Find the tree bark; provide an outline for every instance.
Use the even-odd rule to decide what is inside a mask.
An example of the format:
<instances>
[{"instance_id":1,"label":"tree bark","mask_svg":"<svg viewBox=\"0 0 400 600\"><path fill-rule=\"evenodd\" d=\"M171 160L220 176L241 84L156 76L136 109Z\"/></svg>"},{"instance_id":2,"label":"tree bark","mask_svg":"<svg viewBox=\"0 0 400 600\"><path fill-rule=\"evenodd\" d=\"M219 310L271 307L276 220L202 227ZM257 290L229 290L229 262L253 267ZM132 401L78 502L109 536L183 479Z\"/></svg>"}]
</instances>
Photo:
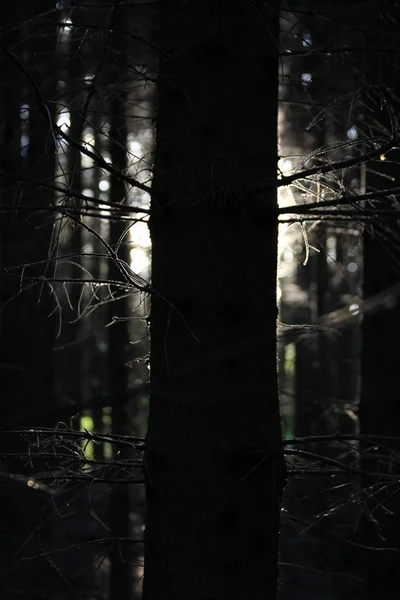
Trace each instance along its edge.
<instances>
[{"instance_id":1,"label":"tree bark","mask_svg":"<svg viewBox=\"0 0 400 600\"><path fill-rule=\"evenodd\" d=\"M245 190L247 185L276 178L277 144L278 2L244 4L236 0L182 2L173 0L164 2L162 21L163 46L167 53L160 62L156 152L151 219L153 285L157 292L151 300L151 391L146 453L147 505L144 600L272 599L276 597L279 512L285 474L281 442L276 363L276 289L277 229L275 189L256 197ZM258 210L268 207L270 217L259 217Z\"/></svg>"},{"instance_id":2,"label":"tree bark","mask_svg":"<svg viewBox=\"0 0 400 600\"><path fill-rule=\"evenodd\" d=\"M128 435L133 432L128 407L128 369L126 365L129 354L129 341L128 320L123 320L108 328L109 386L109 393L112 404L112 432L119 435ZM127 556L127 544L122 542L115 543L110 555L111 560L110 599L122 598L131 599L133 591L133 567ZM115 485L110 496L110 526L115 537L120 537L126 540L131 534L132 529L130 520L131 502L130 485ZM126 168L126 124L124 114L126 110L124 100L112 102L110 125L110 154L113 164L122 170ZM108 304L108 320L111 324L116 317L127 318L132 312L132 300L128 297ZM111 200L117 203L125 202L126 192L124 183L112 176L111 181ZM126 229L126 222L110 222L109 242L115 248L120 237ZM129 264L129 237L127 234L118 251L119 258ZM123 280L117 265L110 262L109 269L109 279ZM119 461L129 458L129 452L121 448L118 457Z\"/></svg>"},{"instance_id":3,"label":"tree bark","mask_svg":"<svg viewBox=\"0 0 400 600\"><path fill-rule=\"evenodd\" d=\"M390 289L399 283L399 269L397 251L399 231L398 221L393 220L374 224L364 236L364 300L376 297L379 305L364 314L362 329L360 424L360 433L365 436L372 435L389 436L380 444L367 441L363 449L369 452L362 457L362 468L367 471L392 473L393 481L385 484L375 478L363 477L365 497L361 534L361 542L367 546L381 549L368 553L364 564L365 584L365 600L380 597L390 597L394 585L398 586L398 577L400 566L400 533L398 488L397 483L399 475L398 457L400 443L389 438L399 436L400 411L398 383L398 333L400 324L399 296ZM371 107L365 118L366 126L370 125L371 135L385 135L389 138L392 128L392 110L397 111L399 53L371 50L365 56L365 70L368 83L376 86L376 97L372 91L367 96L367 108ZM400 16L399 9L394 6L386 6L384 11L371 12L366 20L366 45L387 46L386 39L392 39L397 33ZM389 153L387 161L372 161L366 165L366 176L367 192L399 186L398 172L399 152L396 148ZM380 106L381 88L388 96L390 109ZM392 206L390 195L380 203L380 208Z\"/></svg>"},{"instance_id":4,"label":"tree bark","mask_svg":"<svg viewBox=\"0 0 400 600\"><path fill-rule=\"evenodd\" d=\"M4 84L0 100L3 117L0 137L1 201L4 208L11 211L2 215L0 225L2 269L9 269L7 274L3 273L0 284L1 325L0 360L3 393L1 400L1 428L29 424L45 425L49 423L45 412L55 406L54 373L55 316L49 318L54 312L55 301L49 288L45 283L29 287L29 278L51 276L52 269L39 262L47 260L53 228L53 217L43 212L19 211L19 205L52 206L54 193L34 185L22 185L17 176L31 178L33 182L52 178L54 174L54 146L49 124L42 115L31 85L17 63L21 62L29 70L31 66L33 45L35 48L36 83L45 101L53 98L51 84L46 86L44 82L53 81L56 28L49 23L38 25L35 19L38 13L49 8L49 2L41 1L32 6L18 1L0 10L0 25L5 31L3 38L4 47L1 51L1 62ZM22 271L21 279L14 276L21 274L15 267L34 262L39 263ZM6 31L8 25L21 22L20 26L11 32ZM49 102L49 116L53 105ZM8 451L12 448L8 439Z\"/></svg>"},{"instance_id":5,"label":"tree bark","mask_svg":"<svg viewBox=\"0 0 400 600\"><path fill-rule=\"evenodd\" d=\"M397 549L384 552L371 552L365 564L366 592L365 598L388 597L397 580L400 567L399 548L400 527L399 522L399 506L396 488L399 470L396 457L399 451L399 443L394 443L390 436L398 436L400 411L398 388L398 334L400 323L400 312L395 298L388 293L386 300L388 304L392 302L392 308L383 307L380 312L364 316L363 329L362 373L362 391L360 409L360 426L362 435L381 435L390 437L377 452L380 457L374 458L375 452L371 450L372 443L367 443L370 452L362 461L364 470L393 473L393 484L377 485L376 479L364 478L363 484L366 488L365 515L362 541L368 546ZM364 297L367 298L390 288L399 278L398 267L379 244L365 236L364 243Z\"/></svg>"}]
</instances>

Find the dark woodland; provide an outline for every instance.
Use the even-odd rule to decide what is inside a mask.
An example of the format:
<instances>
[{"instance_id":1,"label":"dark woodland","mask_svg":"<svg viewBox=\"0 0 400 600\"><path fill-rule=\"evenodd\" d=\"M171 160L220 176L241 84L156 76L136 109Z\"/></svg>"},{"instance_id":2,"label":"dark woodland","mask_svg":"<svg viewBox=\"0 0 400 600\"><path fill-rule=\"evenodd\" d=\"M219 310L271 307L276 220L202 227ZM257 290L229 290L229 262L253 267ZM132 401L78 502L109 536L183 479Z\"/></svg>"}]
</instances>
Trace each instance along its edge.
<instances>
[{"instance_id":1,"label":"dark woodland","mask_svg":"<svg viewBox=\"0 0 400 600\"><path fill-rule=\"evenodd\" d=\"M400 6L399 0L15 0L0 6L0 600L378 600L395 597L400 569L400 395L398 383L400 316Z\"/></svg>"}]
</instances>

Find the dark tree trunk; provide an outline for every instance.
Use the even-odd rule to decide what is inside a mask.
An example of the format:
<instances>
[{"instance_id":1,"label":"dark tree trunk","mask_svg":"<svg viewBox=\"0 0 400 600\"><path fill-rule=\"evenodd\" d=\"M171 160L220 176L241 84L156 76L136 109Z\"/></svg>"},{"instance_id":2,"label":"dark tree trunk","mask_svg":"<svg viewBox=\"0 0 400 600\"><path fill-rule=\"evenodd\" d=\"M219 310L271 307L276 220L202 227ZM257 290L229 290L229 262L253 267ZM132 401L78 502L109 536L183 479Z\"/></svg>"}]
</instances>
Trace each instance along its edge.
<instances>
[{"instance_id":1,"label":"dark tree trunk","mask_svg":"<svg viewBox=\"0 0 400 600\"><path fill-rule=\"evenodd\" d=\"M398 286L400 272L397 253L399 230L398 221L391 219L377 224L364 235L364 291L365 307L372 306L372 310L365 310L362 331L362 377L360 411L360 433L365 436L373 434L388 437L377 451L374 442L366 443L363 448L369 452L362 460L363 469L378 472L391 472L393 478L392 482L377 484L376 478L364 478L365 497L362 542L368 546L386 549L369 553L364 566L366 600L390 597L398 583L400 568L400 513L397 482L399 477L398 454L400 450L400 443L389 436L399 437L400 423L400 395L398 381L399 352L398 347L398 335L400 324L400 312L398 291L393 293L393 288ZM371 134L385 135L389 140L392 133L392 111L397 112L399 87L398 79L399 65L399 54L395 51L369 51L365 57L365 68L371 90L367 97L366 126L371 125ZM386 37L390 40L397 36L400 16L399 8L391 5L370 13L367 22L366 45L387 46ZM367 164L366 175L367 192L399 186L398 165L400 152L396 149L388 154L385 161L375 161ZM391 195L381 201L380 207L391 206ZM382 93L388 98L389 106L382 102ZM371 84L382 86L372 88Z\"/></svg>"},{"instance_id":2,"label":"dark tree trunk","mask_svg":"<svg viewBox=\"0 0 400 600\"><path fill-rule=\"evenodd\" d=\"M17 266L47 260L52 236L53 220L51 213L34 211L33 206L52 207L54 193L38 186L35 182L44 180L51 181L54 174L54 143L49 119L44 117L42 109L38 102L32 85L16 63L20 60L29 73L36 69L33 76L44 101L53 100L52 82L56 36L56 26L47 20L46 24L29 19L51 7L45 0L32 5L17 1L10 5L1 7L0 14L1 25L4 29L3 42L7 50L1 49L2 77L4 86L1 99L2 118L1 146L1 199L4 207L8 206L11 210L1 218L2 269L9 269L8 275L3 274L1 282L2 323L0 359L2 385L1 408L1 427L20 425L49 425L48 413L55 405L53 352L55 333L54 299L52 292L45 282L34 285L28 277L52 276L52 268L40 263L25 269L20 281ZM7 30L6 23L22 23L18 28ZM28 185L17 182L18 177L33 181ZM32 210L19 210L20 206L31 206ZM53 103L49 102L49 115L51 115ZM33 46L36 52L34 62L32 58Z\"/></svg>"},{"instance_id":3,"label":"dark tree trunk","mask_svg":"<svg viewBox=\"0 0 400 600\"><path fill-rule=\"evenodd\" d=\"M362 362L362 390L360 410L360 428L363 435L399 436L400 420L400 398L398 380L398 333L400 326L400 313L397 301L390 293L390 287L399 281L399 272L398 267L381 246L378 241L374 241L366 236L364 240L364 293L365 299L388 289L385 305L379 312L364 315ZM376 481L364 479L364 486L374 485L366 490L368 509L365 513L363 542L369 546L396 548L398 551L372 552L367 560L365 572L366 582L366 598L370 600L380 597L390 597L393 586L397 585L400 568L400 527L399 520L400 512L395 482L398 478L399 469L394 458L399 451L400 445L389 439L378 453L382 457L374 459L373 451L363 461L363 468L372 471L385 471L392 470L394 479L392 485L376 486ZM388 308L390 302L392 307Z\"/></svg>"},{"instance_id":4,"label":"dark tree trunk","mask_svg":"<svg viewBox=\"0 0 400 600\"><path fill-rule=\"evenodd\" d=\"M123 319L108 327L109 389L112 411L112 432L119 435L128 435L132 433L128 407L128 370L126 364L129 354L129 342L128 319L132 311L132 299L124 298L115 302L108 303L108 316L109 324L119 317ZM110 555L111 561L110 600L124 598L128 600L132 599L133 567L127 555L130 546L123 542L117 542ZM131 509L130 485L116 485L110 496L110 526L114 537L129 538L131 531L130 513ZM122 170L126 168L126 125L124 116L125 102L115 101L112 105L110 124L110 156L113 165ZM126 198L125 184L113 176L111 182L111 199L115 204L124 203ZM126 228L126 222L110 222L109 242L114 249ZM118 251L118 257L129 264L129 233L124 238ZM109 279L124 281L116 264L110 262ZM122 448L118 456L119 461L128 457Z\"/></svg>"},{"instance_id":5,"label":"dark tree trunk","mask_svg":"<svg viewBox=\"0 0 400 600\"><path fill-rule=\"evenodd\" d=\"M144 600L272 599L276 597L279 514L284 477L276 370L276 292L277 224L274 215L276 200L275 189L256 196L248 192L247 184L276 179L278 3L257 1L248 6L237 0L180 2L168 0L162 9L163 55L160 65L156 156L151 220L153 284L159 295L153 295L151 315L151 392L146 455L147 507ZM269 207L269 217L259 215Z\"/></svg>"}]
</instances>

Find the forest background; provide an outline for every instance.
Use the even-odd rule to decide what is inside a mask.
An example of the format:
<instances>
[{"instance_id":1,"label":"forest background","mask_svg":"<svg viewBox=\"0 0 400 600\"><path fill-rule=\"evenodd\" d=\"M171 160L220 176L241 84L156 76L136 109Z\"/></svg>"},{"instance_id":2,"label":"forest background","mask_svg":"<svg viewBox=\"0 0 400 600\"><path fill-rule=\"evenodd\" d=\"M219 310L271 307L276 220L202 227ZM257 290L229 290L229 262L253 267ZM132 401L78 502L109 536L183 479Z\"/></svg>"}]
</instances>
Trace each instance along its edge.
<instances>
[{"instance_id":1,"label":"forest background","mask_svg":"<svg viewBox=\"0 0 400 600\"><path fill-rule=\"evenodd\" d=\"M1 241L0 260L1 476L0 587L3 598L187 599L262 598L287 600L384 597L397 587L400 530L398 491L399 402L397 379L399 314L399 188L398 184L400 4L395 1L300 1L155 0L58 2L17 0L0 8L0 187Z\"/></svg>"}]
</instances>

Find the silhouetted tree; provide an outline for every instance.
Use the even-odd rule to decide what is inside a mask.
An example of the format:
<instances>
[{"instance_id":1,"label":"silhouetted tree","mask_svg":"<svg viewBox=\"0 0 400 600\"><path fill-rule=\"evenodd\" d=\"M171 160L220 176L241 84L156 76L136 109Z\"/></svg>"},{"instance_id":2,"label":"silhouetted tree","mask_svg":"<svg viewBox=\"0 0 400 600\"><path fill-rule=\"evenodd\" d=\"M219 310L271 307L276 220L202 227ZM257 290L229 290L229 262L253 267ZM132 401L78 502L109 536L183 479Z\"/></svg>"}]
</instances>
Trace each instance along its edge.
<instances>
[{"instance_id":1,"label":"silhouetted tree","mask_svg":"<svg viewBox=\"0 0 400 600\"><path fill-rule=\"evenodd\" d=\"M400 232L398 220L392 217L381 219L366 228L364 238L364 298L366 305L375 299L377 303L374 309L365 311L363 322L360 422L361 433L367 437L363 448L368 451L362 463L365 470L391 473L394 480L380 483L369 477L364 478L365 492L362 542L368 546L382 549L369 553L365 562L366 599L391 596L393 586L397 586L400 566L400 513L398 499L398 453L400 449L399 431L400 423L400 399L397 373L399 356L398 347L398 333L400 325L400 310L398 300L399 265L398 244ZM400 23L400 9L397 3L383 3L366 17L367 32L366 37L370 45L381 46L377 50L366 52L364 67L369 86L368 93L369 110L366 114L364 127L369 129L370 134L396 140L398 135L400 54L393 46L396 42ZM399 151L396 147L380 160L368 162L366 172L367 191L374 193L388 190L380 208L397 207L396 195L392 196L390 190L399 185L398 163L400 158ZM370 435L388 436L376 446Z\"/></svg>"},{"instance_id":2,"label":"silhouetted tree","mask_svg":"<svg viewBox=\"0 0 400 600\"><path fill-rule=\"evenodd\" d=\"M162 54L160 61L156 151L150 228L152 237L152 283L155 289L151 310L151 389L145 465L147 481L147 512L144 586L144 600L211 598L272 600L276 595L278 535L280 500L285 477L282 455L276 368L276 281L277 225L275 211L277 92L278 3L257 1L247 8L239 1L228 2L196 1L187 4L172 0L163 4L160 17ZM253 184L266 182L264 192L252 192Z\"/></svg>"}]
</instances>

